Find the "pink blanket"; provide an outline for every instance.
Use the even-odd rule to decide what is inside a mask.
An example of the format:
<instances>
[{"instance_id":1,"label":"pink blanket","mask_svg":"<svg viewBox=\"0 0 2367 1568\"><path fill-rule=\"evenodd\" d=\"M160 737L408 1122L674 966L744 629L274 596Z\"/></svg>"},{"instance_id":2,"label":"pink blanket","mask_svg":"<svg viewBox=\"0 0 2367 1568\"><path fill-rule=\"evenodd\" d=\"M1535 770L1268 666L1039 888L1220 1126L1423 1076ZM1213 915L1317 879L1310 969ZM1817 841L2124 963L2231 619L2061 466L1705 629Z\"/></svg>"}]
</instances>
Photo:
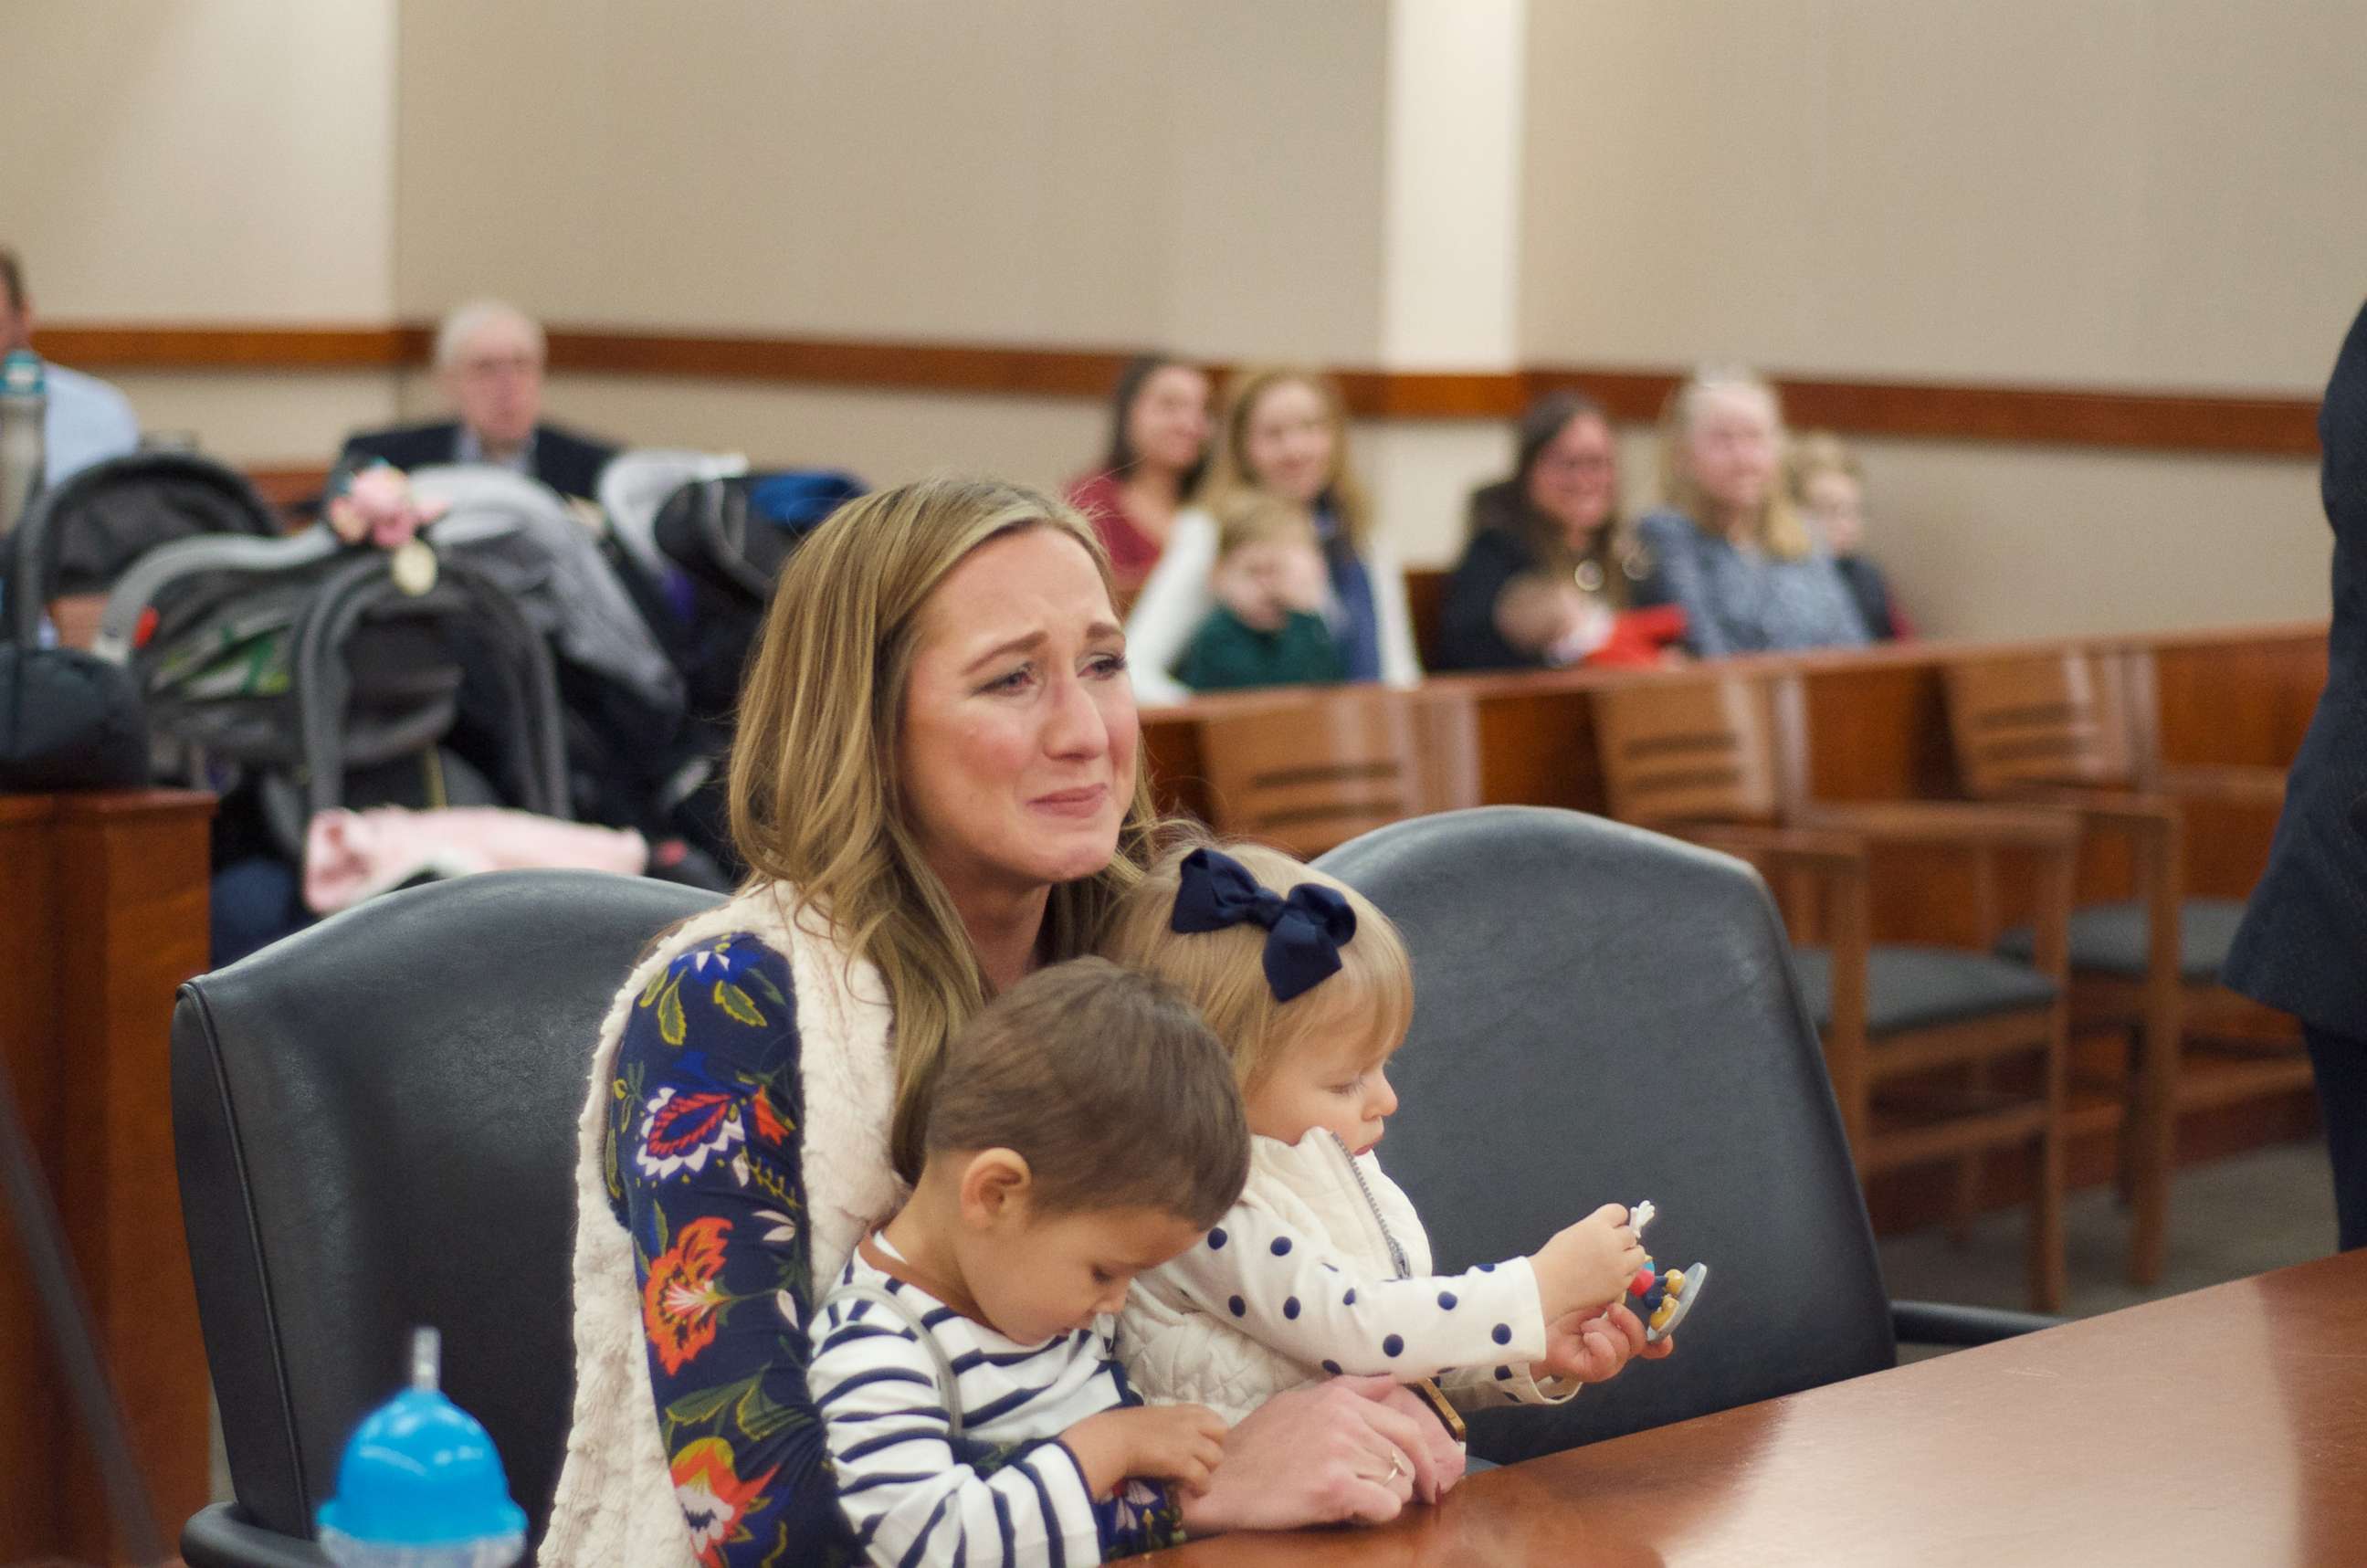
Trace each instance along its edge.
<instances>
[{"instance_id":1,"label":"pink blanket","mask_svg":"<svg viewBox=\"0 0 2367 1568\"><path fill-rule=\"evenodd\" d=\"M640 833L565 822L519 811L492 808L459 808L422 811L383 806L360 812L329 810L314 815L308 827L304 862L304 895L315 914L333 914L425 872L447 877L504 869L586 869L635 876L647 869L649 848Z\"/></svg>"}]
</instances>

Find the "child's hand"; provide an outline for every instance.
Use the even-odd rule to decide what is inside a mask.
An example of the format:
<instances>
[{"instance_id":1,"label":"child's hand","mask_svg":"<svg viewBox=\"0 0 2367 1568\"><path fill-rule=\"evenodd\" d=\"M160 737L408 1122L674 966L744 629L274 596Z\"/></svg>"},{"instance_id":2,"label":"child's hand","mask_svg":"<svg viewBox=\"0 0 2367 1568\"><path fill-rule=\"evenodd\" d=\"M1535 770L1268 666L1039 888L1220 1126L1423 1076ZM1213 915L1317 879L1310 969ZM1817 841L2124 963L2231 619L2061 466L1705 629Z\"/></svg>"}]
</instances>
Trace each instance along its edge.
<instances>
[{"instance_id":1,"label":"child's hand","mask_svg":"<svg viewBox=\"0 0 2367 1568\"><path fill-rule=\"evenodd\" d=\"M1205 1492L1221 1459L1227 1425L1216 1413L1197 1404L1138 1406L1102 1412L1066 1429L1061 1439L1077 1460L1094 1495L1108 1496L1125 1478L1141 1477L1170 1481L1191 1495Z\"/></svg>"},{"instance_id":2,"label":"child's hand","mask_svg":"<svg viewBox=\"0 0 2367 1568\"><path fill-rule=\"evenodd\" d=\"M1575 1312L1591 1311L1620 1301L1633 1277L1642 1268L1648 1256L1626 1223L1628 1210L1616 1203L1606 1205L1555 1235L1531 1260L1538 1280L1543 1312L1549 1323Z\"/></svg>"},{"instance_id":3,"label":"child's hand","mask_svg":"<svg viewBox=\"0 0 2367 1568\"><path fill-rule=\"evenodd\" d=\"M1615 1376L1632 1358L1660 1358L1673 1351L1673 1338L1647 1344L1642 1322L1622 1302L1601 1311L1573 1313L1547 1324L1547 1354L1532 1370L1586 1383L1604 1382Z\"/></svg>"},{"instance_id":4,"label":"child's hand","mask_svg":"<svg viewBox=\"0 0 2367 1568\"><path fill-rule=\"evenodd\" d=\"M1329 571L1321 555L1314 549L1291 548L1274 576L1277 601L1285 610L1305 613L1319 613L1324 608L1330 590Z\"/></svg>"},{"instance_id":5,"label":"child's hand","mask_svg":"<svg viewBox=\"0 0 2367 1568\"><path fill-rule=\"evenodd\" d=\"M1245 626L1261 632L1278 630L1287 618L1288 607L1268 575L1261 571L1256 561L1229 558L1219 563L1210 581L1212 597ZM1237 551L1237 556L1253 556L1254 551Z\"/></svg>"}]
</instances>

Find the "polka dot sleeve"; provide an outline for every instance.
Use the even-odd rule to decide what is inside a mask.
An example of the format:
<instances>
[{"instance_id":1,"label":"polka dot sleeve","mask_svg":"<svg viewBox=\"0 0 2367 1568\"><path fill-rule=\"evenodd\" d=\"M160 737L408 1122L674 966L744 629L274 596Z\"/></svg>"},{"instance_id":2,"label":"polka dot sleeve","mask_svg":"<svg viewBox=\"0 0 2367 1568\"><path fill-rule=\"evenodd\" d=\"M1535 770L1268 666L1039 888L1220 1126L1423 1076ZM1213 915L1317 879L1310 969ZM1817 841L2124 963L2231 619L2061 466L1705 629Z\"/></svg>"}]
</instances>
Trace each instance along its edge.
<instances>
[{"instance_id":1,"label":"polka dot sleeve","mask_svg":"<svg viewBox=\"0 0 2367 1568\"><path fill-rule=\"evenodd\" d=\"M1434 1376L1449 1369L1522 1365L1545 1354L1546 1336L1538 1290L1526 1258L1483 1266L1463 1274L1394 1278L1366 1272L1327 1254L1320 1238L1296 1233L1265 1211L1240 1204L1198 1243L1161 1268L1162 1277L1202 1311L1280 1354L1326 1374L1387 1374L1405 1381Z\"/></svg>"}]
</instances>

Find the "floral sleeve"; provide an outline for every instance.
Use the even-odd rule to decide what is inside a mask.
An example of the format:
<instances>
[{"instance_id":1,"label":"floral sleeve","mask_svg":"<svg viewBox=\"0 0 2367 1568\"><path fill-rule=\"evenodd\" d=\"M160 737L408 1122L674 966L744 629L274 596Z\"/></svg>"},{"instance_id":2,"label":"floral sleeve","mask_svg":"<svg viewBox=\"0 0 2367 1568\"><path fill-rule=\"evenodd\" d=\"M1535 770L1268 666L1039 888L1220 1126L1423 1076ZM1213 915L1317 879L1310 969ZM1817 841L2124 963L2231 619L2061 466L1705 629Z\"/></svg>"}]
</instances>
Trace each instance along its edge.
<instances>
[{"instance_id":1,"label":"floral sleeve","mask_svg":"<svg viewBox=\"0 0 2367 1568\"><path fill-rule=\"evenodd\" d=\"M800 1155L803 1108L795 1008L787 960L753 937L733 935L679 956L640 995L622 1038L615 1070L606 1166L609 1198L632 1236L656 1414L693 1550L705 1568L795 1568L851 1561L817 1413L808 1389L805 1323L813 1298Z\"/></svg>"},{"instance_id":2,"label":"floral sleeve","mask_svg":"<svg viewBox=\"0 0 2367 1568\"><path fill-rule=\"evenodd\" d=\"M657 1420L693 1550L704 1568L805 1568L860 1562L839 1506L821 1418L809 1387L807 1322L815 1300L801 1165L802 1085L793 987L786 959L752 937L737 934L691 949L675 959L640 995L623 1035L615 1068L605 1175L612 1205L632 1237ZM1162 1488L1135 1482L1096 1510L1104 1557L1133 1554L1180 1541L1179 1510Z\"/></svg>"}]
</instances>

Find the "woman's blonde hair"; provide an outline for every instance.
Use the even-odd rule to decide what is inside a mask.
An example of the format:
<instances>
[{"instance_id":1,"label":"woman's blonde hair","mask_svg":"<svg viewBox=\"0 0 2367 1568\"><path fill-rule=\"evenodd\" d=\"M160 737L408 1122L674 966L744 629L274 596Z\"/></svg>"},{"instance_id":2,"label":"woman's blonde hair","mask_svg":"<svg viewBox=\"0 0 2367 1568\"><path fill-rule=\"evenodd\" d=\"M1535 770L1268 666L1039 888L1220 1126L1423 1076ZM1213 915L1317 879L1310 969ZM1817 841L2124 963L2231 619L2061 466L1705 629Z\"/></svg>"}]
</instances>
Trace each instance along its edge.
<instances>
[{"instance_id":1,"label":"woman's blonde hair","mask_svg":"<svg viewBox=\"0 0 2367 1568\"><path fill-rule=\"evenodd\" d=\"M1243 493L1260 490L1263 485L1248 469L1244 445L1251 415L1265 393L1284 384L1297 383L1311 389L1323 403L1332 439L1331 463L1319 503L1328 506L1351 546L1362 554L1372 517L1369 500L1350 467L1346 408L1337 383L1318 370L1296 366L1251 366L1237 369L1228 380L1220 397L1216 445L1194 503L1219 513Z\"/></svg>"},{"instance_id":2,"label":"woman's blonde hair","mask_svg":"<svg viewBox=\"0 0 2367 1568\"><path fill-rule=\"evenodd\" d=\"M944 579L980 546L1009 534L1043 528L1074 540L1108 588L1110 565L1089 523L1070 506L1019 485L991 480L929 479L851 501L817 528L785 565L743 687L729 773L730 827L753 885L785 882L827 915L846 949L879 969L893 1013L898 1097L890 1134L891 1162L909 1179L917 1175L923 1153L923 1096L950 1036L986 1004L990 987L961 920L905 814L899 762L903 704L925 605ZM1137 881L1160 832L1147 777L1138 768L1113 859L1100 873L1050 889L1041 955L1053 961L1084 953L1115 900Z\"/></svg>"},{"instance_id":3,"label":"woman's blonde hair","mask_svg":"<svg viewBox=\"0 0 2367 1568\"><path fill-rule=\"evenodd\" d=\"M1711 397L1738 393L1762 400L1770 415L1779 460L1779 471L1761 511L1757 532L1760 547L1777 559L1800 560L1813 552L1810 534L1795 509L1779 472L1784 440L1781 401L1772 386L1754 372L1736 366L1702 368L1672 390L1664 403L1659 423L1659 458L1662 504L1706 527L1707 501L1685 458L1689 437L1703 403Z\"/></svg>"},{"instance_id":4,"label":"woman's blonde hair","mask_svg":"<svg viewBox=\"0 0 2367 1568\"><path fill-rule=\"evenodd\" d=\"M1278 850L1245 842L1221 846L1267 890L1284 896L1299 884L1314 882L1343 894L1356 915L1355 934L1340 950L1342 969L1288 1002L1276 1001L1262 965L1267 933L1253 922L1202 933L1177 933L1172 926L1184 858L1200 844L1187 841L1172 844L1118 901L1098 950L1115 961L1158 976L1181 990L1231 1054L1236 1078L1245 1093L1253 1091L1294 1047L1309 1040L1361 1036L1379 1041L1376 1061L1396 1048L1411 1022L1413 990L1410 958L1394 925L1365 895Z\"/></svg>"}]
</instances>

